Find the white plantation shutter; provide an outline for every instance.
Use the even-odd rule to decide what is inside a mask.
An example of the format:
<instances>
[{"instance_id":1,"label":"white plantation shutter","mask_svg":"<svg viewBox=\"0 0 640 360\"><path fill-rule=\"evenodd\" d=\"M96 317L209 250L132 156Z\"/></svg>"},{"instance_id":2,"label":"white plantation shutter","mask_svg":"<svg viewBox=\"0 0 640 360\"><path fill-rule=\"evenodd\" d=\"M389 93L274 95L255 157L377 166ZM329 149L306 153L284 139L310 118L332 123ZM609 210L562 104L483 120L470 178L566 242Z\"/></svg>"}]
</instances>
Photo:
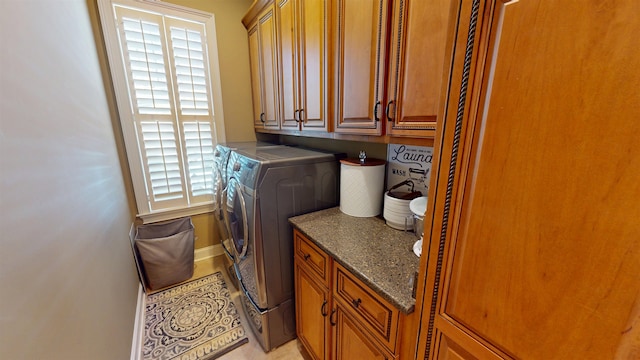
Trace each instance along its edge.
<instances>
[{"instance_id":1,"label":"white plantation shutter","mask_svg":"<svg viewBox=\"0 0 640 360\"><path fill-rule=\"evenodd\" d=\"M141 172L144 178L145 206L138 206L142 213L187 207L211 202L213 191L213 149L216 143L216 132L207 37L206 23L163 15L162 13L118 5L115 0L113 6L120 48L120 56L128 89L129 104L131 111L126 124L121 113L122 128L132 126L136 146L127 146L128 153L132 147L137 150Z\"/></svg>"},{"instance_id":2,"label":"white plantation shutter","mask_svg":"<svg viewBox=\"0 0 640 360\"><path fill-rule=\"evenodd\" d=\"M141 121L140 127L144 149L144 157L148 171L149 184L151 188L150 194L154 197L154 202L166 200L182 199L184 191L180 161L180 157L177 145L177 139L173 123L164 121Z\"/></svg>"},{"instance_id":3,"label":"white plantation shutter","mask_svg":"<svg viewBox=\"0 0 640 360\"><path fill-rule=\"evenodd\" d=\"M171 108L164 57L161 29L159 24L139 19L134 19L122 16L122 23L126 46L125 58L127 58L130 71L130 82L135 92L136 108L140 114L171 114Z\"/></svg>"},{"instance_id":4,"label":"white plantation shutter","mask_svg":"<svg viewBox=\"0 0 640 360\"><path fill-rule=\"evenodd\" d=\"M194 122L184 122L185 145L188 162L189 175L191 194L193 197L212 194L213 184L213 172L214 158L213 141L209 122Z\"/></svg>"},{"instance_id":5,"label":"white plantation shutter","mask_svg":"<svg viewBox=\"0 0 640 360\"><path fill-rule=\"evenodd\" d=\"M209 115L209 102L207 90L207 80L208 76L205 67L202 39L202 34L192 30L171 26L171 39L173 54L174 65L176 70L176 82L178 89L180 108L183 115L200 115L204 116Z\"/></svg>"}]
</instances>

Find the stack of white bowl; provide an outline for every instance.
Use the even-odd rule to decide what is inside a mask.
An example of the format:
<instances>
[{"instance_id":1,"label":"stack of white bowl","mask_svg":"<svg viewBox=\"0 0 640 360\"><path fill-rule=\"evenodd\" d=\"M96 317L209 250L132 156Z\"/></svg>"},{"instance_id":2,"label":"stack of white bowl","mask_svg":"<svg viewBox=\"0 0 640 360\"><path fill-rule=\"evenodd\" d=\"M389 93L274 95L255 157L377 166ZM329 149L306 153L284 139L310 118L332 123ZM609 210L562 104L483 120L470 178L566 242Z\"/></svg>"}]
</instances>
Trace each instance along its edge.
<instances>
[{"instance_id":1,"label":"stack of white bowl","mask_svg":"<svg viewBox=\"0 0 640 360\"><path fill-rule=\"evenodd\" d=\"M395 229L408 231L413 230L413 214L410 208L410 200L401 199L390 196L386 191L384 198L383 218L385 219L387 225Z\"/></svg>"}]
</instances>

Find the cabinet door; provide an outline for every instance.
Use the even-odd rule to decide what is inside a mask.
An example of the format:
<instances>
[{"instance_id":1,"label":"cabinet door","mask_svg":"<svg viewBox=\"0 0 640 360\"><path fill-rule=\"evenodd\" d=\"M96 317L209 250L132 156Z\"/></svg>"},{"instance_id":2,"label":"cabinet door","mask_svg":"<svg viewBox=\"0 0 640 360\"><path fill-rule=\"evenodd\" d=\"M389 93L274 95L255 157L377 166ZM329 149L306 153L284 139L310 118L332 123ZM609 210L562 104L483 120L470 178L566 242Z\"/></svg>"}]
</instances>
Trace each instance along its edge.
<instances>
[{"instance_id":1,"label":"cabinet door","mask_svg":"<svg viewBox=\"0 0 640 360\"><path fill-rule=\"evenodd\" d=\"M640 333L640 156L640 91L640 50L635 34L640 33L640 1L622 0L603 6L584 6L582 2L462 0L461 4L447 116L434 165L440 185L429 195L434 215L429 233L428 273L421 334L433 333L434 337L421 336L421 348L432 359L453 350L452 343L460 345L472 357L534 359L638 359ZM434 291L438 303L429 302Z\"/></svg>"},{"instance_id":2,"label":"cabinet door","mask_svg":"<svg viewBox=\"0 0 640 360\"><path fill-rule=\"evenodd\" d=\"M299 129L299 125L297 113L299 106L298 65L297 34L296 24L297 20L295 0L282 0L276 2L276 9L278 13L277 19L280 56L281 81L280 86L281 127L284 129L291 129L295 130Z\"/></svg>"},{"instance_id":3,"label":"cabinet door","mask_svg":"<svg viewBox=\"0 0 640 360\"><path fill-rule=\"evenodd\" d=\"M261 78L262 74L260 63L260 49L258 31L258 27L257 24L250 28L248 32L250 59L251 82L253 103L254 125L256 127L262 127L263 125L262 121L263 117L262 104L262 82Z\"/></svg>"},{"instance_id":4,"label":"cabinet door","mask_svg":"<svg viewBox=\"0 0 640 360\"><path fill-rule=\"evenodd\" d=\"M335 32L334 40L332 45L335 55L335 77L334 84L336 133L360 134L365 135L381 135L382 131L381 115L385 85L386 47L387 38L388 0L369 1L353 0L335 0L333 14L336 24L332 26Z\"/></svg>"},{"instance_id":5,"label":"cabinet door","mask_svg":"<svg viewBox=\"0 0 640 360\"><path fill-rule=\"evenodd\" d=\"M299 10L299 73L299 93L300 97L298 117L304 130L313 130L328 131L328 85L329 75L328 70L327 33L328 10L330 2L323 0L298 0Z\"/></svg>"},{"instance_id":6,"label":"cabinet door","mask_svg":"<svg viewBox=\"0 0 640 360\"><path fill-rule=\"evenodd\" d=\"M451 0L398 0L394 2L392 32L389 47L389 68L388 97L385 112L387 119L387 133L392 135L411 136L415 137L434 136L435 132L444 68L446 34Z\"/></svg>"},{"instance_id":7,"label":"cabinet door","mask_svg":"<svg viewBox=\"0 0 640 360\"><path fill-rule=\"evenodd\" d=\"M330 332L330 328L328 320L328 313L331 308L329 301L329 291L317 280L305 270L306 264L300 264L300 259L296 257L294 262L295 266L294 274L295 278L296 326L297 334L299 339L313 359L326 359L328 355L328 349Z\"/></svg>"},{"instance_id":8,"label":"cabinet door","mask_svg":"<svg viewBox=\"0 0 640 360\"><path fill-rule=\"evenodd\" d=\"M384 347L375 341L373 336L368 333L365 327L360 324L344 311L341 303L336 302L335 311L332 315L335 319L332 350L332 359L337 360L368 359L394 359L394 356L384 349Z\"/></svg>"},{"instance_id":9,"label":"cabinet door","mask_svg":"<svg viewBox=\"0 0 640 360\"><path fill-rule=\"evenodd\" d=\"M282 0L277 2L278 20L278 30L281 68L281 99L282 121L281 125L283 129L327 130L328 95L327 25L327 10L329 2L321 0Z\"/></svg>"},{"instance_id":10,"label":"cabinet door","mask_svg":"<svg viewBox=\"0 0 640 360\"><path fill-rule=\"evenodd\" d=\"M272 5L261 15L258 21L258 28L261 74L262 110L263 115L261 121L265 128L279 128L278 97L278 79L275 22L274 15L274 6Z\"/></svg>"}]
</instances>

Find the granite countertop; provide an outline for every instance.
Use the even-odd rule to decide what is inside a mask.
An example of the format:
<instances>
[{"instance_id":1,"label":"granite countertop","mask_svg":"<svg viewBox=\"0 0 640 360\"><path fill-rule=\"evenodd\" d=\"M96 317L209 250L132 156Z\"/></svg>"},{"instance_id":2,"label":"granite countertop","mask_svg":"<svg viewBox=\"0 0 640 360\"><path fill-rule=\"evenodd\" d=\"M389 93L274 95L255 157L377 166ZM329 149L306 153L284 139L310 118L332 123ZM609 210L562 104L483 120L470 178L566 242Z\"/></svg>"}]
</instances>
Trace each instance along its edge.
<instances>
[{"instance_id":1,"label":"granite countertop","mask_svg":"<svg viewBox=\"0 0 640 360\"><path fill-rule=\"evenodd\" d=\"M290 218L289 222L304 234L332 257L380 295L403 312L408 314L414 311L415 301L412 296L412 283L414 275L419 266L419 258L412 252L413 245L417 240L413 232L406 232L394 229L386 225L383 219L376 217L362 218L350 216L341 212L338 206L336 207Z\"/></svg>"}]
</instances>

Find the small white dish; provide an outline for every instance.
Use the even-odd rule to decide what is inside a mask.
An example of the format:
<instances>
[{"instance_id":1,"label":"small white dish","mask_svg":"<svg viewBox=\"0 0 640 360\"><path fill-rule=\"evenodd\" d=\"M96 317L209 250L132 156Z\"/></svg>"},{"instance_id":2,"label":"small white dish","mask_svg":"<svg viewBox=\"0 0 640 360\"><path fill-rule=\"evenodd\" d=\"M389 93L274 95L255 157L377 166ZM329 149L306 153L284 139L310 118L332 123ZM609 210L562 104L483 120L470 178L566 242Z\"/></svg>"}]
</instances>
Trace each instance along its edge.
<instances>
[{"instance_id":1,"label":"small white dish","mask_svg":"<svg viewBox=\"0 0 640 360\"><path fill-rule=\"evenodd\" d=\"M423 240L421 239L417 241L416 241L413 246L413 251L416 256L421 257L422 247Z\"/></svg>"},{"instance_id":2,"label":"small white dish","mask_svg":"<svg viewBox=\"0 0 640 360\"><path fill-rule=\"evenodd\" d=\"M409 205L411 212L416 215L422 217L424 216L426 209L427 202L427 198L426 196L422 196L412 200Z\"/></svg>"}]
</instances>

